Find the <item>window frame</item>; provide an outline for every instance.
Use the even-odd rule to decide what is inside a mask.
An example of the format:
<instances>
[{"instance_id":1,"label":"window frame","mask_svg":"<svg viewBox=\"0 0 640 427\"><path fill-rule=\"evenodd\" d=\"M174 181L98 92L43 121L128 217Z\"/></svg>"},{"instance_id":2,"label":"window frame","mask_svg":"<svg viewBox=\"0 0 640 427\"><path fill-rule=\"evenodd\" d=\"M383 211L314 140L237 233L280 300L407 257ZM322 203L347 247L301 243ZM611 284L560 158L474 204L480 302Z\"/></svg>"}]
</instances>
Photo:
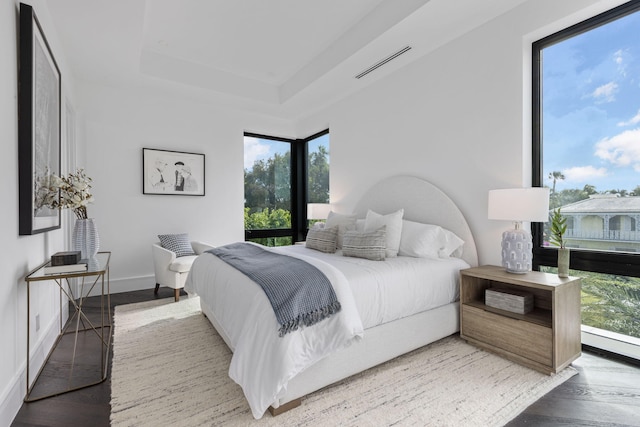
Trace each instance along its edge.
<instances>
[{"instance_id":1,"label":"window frame","mask_svg":"<svg viewBox=\"0 0 640 427\"><path fill-rule=\"evenodd\" d=\"M307 231L306 220L307 212L307 195L308 173L307 169L308 147L308 142L329 133L329 128L302 139L295 139L272 136L248 132L244 132L244 137L250 137L290 143L291 151L291 174L290 178L291 188L291 229L271 229L249 230L245 229L245 241L252 239L275 237L291 237L294 244L305 239Z\"/></svg>"},{"instance_id":2,"label":"window frame","mask_svg":"<svg viewBox=\"0 0 640 427\"><path fill-rule=\"evenodd\" d=\"M543 38L532 44L532 186L537 187L543 187L542 164L542 153L543 149L542 132L542 62L541 51L547 47L614 21L635 12L640 12L640 0L633 0ZM640 277L640 254L626 253L618 253L585 249L571 249L570 268L578 270L609 274L617 274L635 277ZM543 223L532 223L533 249L533 270L539 270L541 266L557 267L557 248L543 246Z\"/></svg>"}]
</instances>

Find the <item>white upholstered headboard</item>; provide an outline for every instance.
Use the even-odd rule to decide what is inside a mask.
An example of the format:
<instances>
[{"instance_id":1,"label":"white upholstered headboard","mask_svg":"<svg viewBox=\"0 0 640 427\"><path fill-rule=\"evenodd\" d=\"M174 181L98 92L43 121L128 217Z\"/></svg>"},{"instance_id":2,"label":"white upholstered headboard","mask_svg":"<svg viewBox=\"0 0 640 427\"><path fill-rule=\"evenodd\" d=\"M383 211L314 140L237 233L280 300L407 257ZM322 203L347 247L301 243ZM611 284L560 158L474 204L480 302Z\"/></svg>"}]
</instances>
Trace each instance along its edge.
<instances>
[{"instance_id":1,"label":"white upholstered headboard","mask_svg":"<svg viewBox=\"0 0 640 427\"><path fill-rule=\"evenodd\" d=\"M388 214L404 208L404 219L422 223L439 225L453 232L465 242L461 258L472 266L478 266L477 250L473 236L465 218L455 203L441 190L429 182L419 178L410 176L396 176L385 179L376 184L367 191L355 207L355 212L359 218L365 218L368 208L381 214Z\"/></svg>"}]
</instances>

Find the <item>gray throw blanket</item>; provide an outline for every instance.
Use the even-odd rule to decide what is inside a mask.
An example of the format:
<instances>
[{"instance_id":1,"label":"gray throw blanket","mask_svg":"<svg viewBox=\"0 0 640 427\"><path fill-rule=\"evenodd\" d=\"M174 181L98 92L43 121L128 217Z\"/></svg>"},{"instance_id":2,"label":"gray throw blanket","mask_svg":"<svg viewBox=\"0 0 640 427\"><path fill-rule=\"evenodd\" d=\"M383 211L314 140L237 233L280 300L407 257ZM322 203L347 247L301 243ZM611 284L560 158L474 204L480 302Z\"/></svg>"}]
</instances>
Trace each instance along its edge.
<instances>
[{"instance_id":1,"label":"gray throw blanket","mask_svg":"<svg viewBox=\"0 0 640 427\"><path fill-rule=\"evenodd\" d=\"M311 264L296 258L272 252L255 245L247 243L235 243L207 251L238 270L262 287L273 308L279 325L279 333L280 337L303 326L309 326L317 323L340 311L341 307L330 282L324 274Z\"/></svg>"}]
</instances>

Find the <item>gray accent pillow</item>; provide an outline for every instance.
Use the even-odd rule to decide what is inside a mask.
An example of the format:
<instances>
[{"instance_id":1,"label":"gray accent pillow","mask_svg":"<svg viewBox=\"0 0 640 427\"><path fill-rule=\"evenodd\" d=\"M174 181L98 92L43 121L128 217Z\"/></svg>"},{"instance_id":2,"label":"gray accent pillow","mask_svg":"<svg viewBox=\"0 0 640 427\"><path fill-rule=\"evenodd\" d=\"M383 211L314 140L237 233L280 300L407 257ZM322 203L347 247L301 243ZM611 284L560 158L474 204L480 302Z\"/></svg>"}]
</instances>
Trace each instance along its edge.
<instances>
[{"instance_id":1,"label":"gray accent pillow","mask_svg":"<svg viewBox=\"0 0 640 427\"><path fill-rule=\"evenodd\" d=\"M335 253L337 246L338 227L323 228L317 227L313 227L308 233L306 239L306 247L312 249L327 253Z\"/></svg>"},{"instance_id":2,"label":"gray accent pillow","mask_svg":"<svg viewBox=\"0 0 640 427\"><path fill-rule=\"evenodd\" d=\"M189 237L187 233L182 233L180 234L172 234L158 235L162 247L175 253L177 257L196 255L191 245Z\"/></svg>"},{"instance_id":3,"label":"gray accent pillow","mask_svg":"<svg viewBox=\"0 0 640 427\"><path fill-rule=\"evenodd\" d=\"M386 226L383 226L373 231L360 232L356 231L346 231L343 238L343 242L342 251L344 256L363 258L376 261L381 261L385 260L386 252Z\"/></svg>"}]
</instances>

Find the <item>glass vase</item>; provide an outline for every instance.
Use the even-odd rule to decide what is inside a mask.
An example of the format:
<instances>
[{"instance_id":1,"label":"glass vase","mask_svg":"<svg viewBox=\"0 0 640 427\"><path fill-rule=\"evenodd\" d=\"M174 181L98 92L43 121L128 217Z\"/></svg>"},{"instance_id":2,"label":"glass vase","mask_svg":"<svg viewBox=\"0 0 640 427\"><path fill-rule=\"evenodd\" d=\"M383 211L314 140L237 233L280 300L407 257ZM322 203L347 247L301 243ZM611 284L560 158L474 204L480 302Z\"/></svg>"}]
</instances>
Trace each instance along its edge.
<instances>
[{"instance_id":1,"label":"glass vase","mask_svg":"<svg viewBox=\"0 0 640 427\"><path fill-rule=\"evenodd\" d=\"M568 248L559 248L558 251L558 277L565 278L569 277L570 252Z\"/></svg>"}]
</instances>

